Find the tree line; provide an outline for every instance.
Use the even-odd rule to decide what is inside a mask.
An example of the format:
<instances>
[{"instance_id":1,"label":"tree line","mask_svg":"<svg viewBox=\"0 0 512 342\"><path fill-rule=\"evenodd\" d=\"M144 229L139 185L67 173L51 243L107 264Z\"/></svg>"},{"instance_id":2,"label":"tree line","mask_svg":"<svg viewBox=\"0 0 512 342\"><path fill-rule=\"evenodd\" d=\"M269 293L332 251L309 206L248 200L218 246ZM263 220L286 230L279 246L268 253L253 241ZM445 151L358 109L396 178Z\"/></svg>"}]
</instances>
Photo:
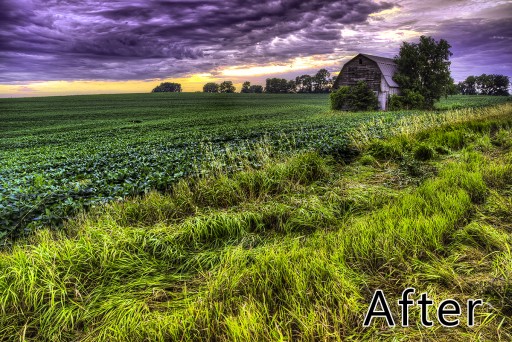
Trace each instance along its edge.
<instances>
[{"instance_id":1,"label":"tree line","mask_svg":"<svg viewBox=\"0 0 512 342\"><path fill-rule=\"evenodd\" d=\"M445 40L436 41L431 37L421 36L419 43L403 43L395 60L398 69L393 78L400 85L401 95L391 95L389 105L390 109L433 108L434 104L440 97L457 94L468 95L509 95L510 80L508 76L493 74L467 77L464 81L456 84L450 74L450 44ZM302 75L290 80L282 78L266 78L265 86L253 85L248 81L244 82L240 91L242 93L330 93L334 79L326 69L321 69L314 75ZM236 89L232 81L225 81L221 83L209 82L203 86L203 92L210 93L235 93ZM369 106L374 107L375 101L365 92L361 93L363 85L359 85L352 95L346 88L338 95L350 99L358 97L369 99ZM151 92L182 92L181 83L163 82ZM338 100L334 101L336 107L344 101ZM359 103L359 101L345 100L346 103ZM358 105L349 107L362 107Z\"/></svg>"},{"instance_id":2,"label":"tree line","mask_svg":"<svg viewBox=\"0 0 512 342\"><path fill-rule=\"evenodd\" d=\"M485 75L487 74L483 74L479 76L468 76L464 81L457 83L457 90L460 94L465 95L486 95L505 96L509 95L509 91L510 81L508 76L495 74Z\"/></svg>"},{"instance_id":3,"label":"tree line","mask_svg":"<svg viewBox=\"0 0 512 342\"><path fill-rule=\"evenodd\" d=\"M258 85L251 85L250 81L245 81L242 86L241 93L326 93L330 92L333 81L330 77L330 73L325 69L321 69L314 75L304 75L298 76L293 80L289 80L282 78L266 78L265 87ZM234 93L236 90L231 81L225 81L219 84L212 82L207 83L203 87L203 92L214 93Z\"/></svg>"},{"instance_id":4,"label":"tree line","mask_svg":"<svg viewBox=\"0 0 512 342\"><path fill-rule=\"evenodd\" d=\"M320 69L315 75L304 75L298 76L293 80L287 80L283 78L272 78L266 79L266 83L265 92L270 93L329 93L331 89L333 81L328 70L324 69Z\"/></svg>"},{"instance_id":5,"label":"tree line","mask_svg":"<svg viewBox=\"0 0 512 342\"><path fill-rule=\"evenodd\" d=\"M289 80L282 78L270 78L266 79L265 86L259 85L252 85L250 81L245 81L242 86L240 93L330 93L332 85L334 80L327 69L321 69L314 75L304 75L298 76L293 80ZM203 87L203 92L208 93L236 93L236 88L231 81L223 81L222 83L208 82ZM181 84L169 82L164 82L152 90L152 92L182 92Z\"/></svg>"}]
</instances>

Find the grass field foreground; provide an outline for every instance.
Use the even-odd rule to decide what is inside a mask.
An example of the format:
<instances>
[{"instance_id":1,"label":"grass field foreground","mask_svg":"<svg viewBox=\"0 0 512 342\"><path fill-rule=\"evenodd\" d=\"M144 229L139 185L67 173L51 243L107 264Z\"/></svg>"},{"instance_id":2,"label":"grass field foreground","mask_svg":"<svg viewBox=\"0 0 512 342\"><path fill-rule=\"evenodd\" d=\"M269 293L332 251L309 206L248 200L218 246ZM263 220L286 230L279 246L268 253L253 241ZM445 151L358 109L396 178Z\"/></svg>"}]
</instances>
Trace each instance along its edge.
<instances>
[{"instance_id":1,"label":"grass field foreground","mask_svg":"<svg viewBox=\"0 0 512 342\"><path fill-rule=\"evenodd\" d=\"M24 242L19 242L0 256L0 339L109 341L116 340L357 340L366 339L415 340L424 339L454 341L512 339L512 256L510 246L512 242L512 104L498 106L466 111L474 117L446 114L448 120L433 124L428 114L409 127L374 123L361 125L350 137L358 142L376 129L388 139L366 139L356 147L361 155L349 165L331 156L310 151L276 159L261 152L262 167L256 169L246 162L242 171L226 174L222 168L205 176L182 178L166 192L157 192L100 207L67 223L62 231L41 230ZM411 286L437 300L453 297L461 302L478 296L487 302L477 313L476 326L450 329L437 325L432 328L421 328L415 308L410 328L388 328L381 323L363 329L362 320L374 290L380 287L394 303L403 289Z\"/></svg>"}]
</instances>

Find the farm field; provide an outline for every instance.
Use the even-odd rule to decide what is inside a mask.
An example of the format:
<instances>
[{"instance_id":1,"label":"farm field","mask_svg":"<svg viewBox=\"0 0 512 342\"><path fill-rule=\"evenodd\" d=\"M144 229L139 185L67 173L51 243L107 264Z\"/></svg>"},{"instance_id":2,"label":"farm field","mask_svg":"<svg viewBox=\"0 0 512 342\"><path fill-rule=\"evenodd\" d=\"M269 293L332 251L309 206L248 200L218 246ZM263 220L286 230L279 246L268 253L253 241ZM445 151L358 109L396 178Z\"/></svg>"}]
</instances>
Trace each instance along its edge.
<instances>
[{"instance_id":1,"label":"farm field","mask_svg":"<svg viewBox=\"0 0 512 342\"><path fill-rule=\"evenodd\" d=\"M0 252L0 340L69 341L192 341L355 340L510 341L512 337L512 229L512 104L427 113L385 113L339 114L327 113L318 96L318 106L325 112L294 113L308 123L331 123L317 129L323 134L344 123L338 149L317 149L308 138L299 150L281 152L274 144L288 141L277 134L258 144L236 151L248 153L223 159L222 154L208 155L209 172L176 180L165 189L94 208L71 219L59 230L41 229ZM375 289L383 289L390 303L396 303L403 289L414 286L416 299L424 291L437 303L450 297L464 304L470 299L482 298L485 303L476 310L474 327L469 327L464 305L459 327L445 328L436 319L436 306L427 311L434 324L430 329L420 325L420 308L411 306L410 327L387 328L382 317L363 329L364 316ZM391 311L399 325L399 308L392 304ZM351 159L339 157L352 150Z\"/></svg>"},{"instance_id":2,"label":"farm field","mask_svg":"<svg viewBox=\"0 0 512 342\"><path fill-rule=\"evenodd\" d=\"M263 140L276 153L314 149L325 155L348 159L351 155L346 132L369 120L381 120L389 125L403 117L414 116L418 112L349 114L328 112L328 95L212 94L183 93L179 94L138 94L9 99L0 99L0 210L1 238L17 237L43 225L60 226L65 219L82 207L99 204L156 189L163 190L178 179L211 166L211 160L221 161L221 156L238 156L251 154ZM445 108L492 104L507 101L508 98L471 96L444 99L438 106ZM237 163L230 163L230 167L237 170Z\"/></svg>"}]
</instances>

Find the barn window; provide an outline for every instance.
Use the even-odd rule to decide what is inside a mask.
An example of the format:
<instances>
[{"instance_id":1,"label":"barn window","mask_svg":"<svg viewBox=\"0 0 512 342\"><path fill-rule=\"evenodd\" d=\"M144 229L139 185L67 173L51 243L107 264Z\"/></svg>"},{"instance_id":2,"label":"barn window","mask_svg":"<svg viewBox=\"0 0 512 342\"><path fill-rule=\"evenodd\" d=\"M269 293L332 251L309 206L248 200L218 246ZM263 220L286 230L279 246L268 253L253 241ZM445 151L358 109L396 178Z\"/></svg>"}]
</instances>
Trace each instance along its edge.
<instances>
[{"instance_id":1,"label":"barn window","mask_svg":"<svg viewBox=\"0 0 512 342\"><path fill-rule=\"evenodd\" d=\"M359 64L362 65L363 63L363 61L360 57L359 59Z\"/></svg>"}]
</instances>

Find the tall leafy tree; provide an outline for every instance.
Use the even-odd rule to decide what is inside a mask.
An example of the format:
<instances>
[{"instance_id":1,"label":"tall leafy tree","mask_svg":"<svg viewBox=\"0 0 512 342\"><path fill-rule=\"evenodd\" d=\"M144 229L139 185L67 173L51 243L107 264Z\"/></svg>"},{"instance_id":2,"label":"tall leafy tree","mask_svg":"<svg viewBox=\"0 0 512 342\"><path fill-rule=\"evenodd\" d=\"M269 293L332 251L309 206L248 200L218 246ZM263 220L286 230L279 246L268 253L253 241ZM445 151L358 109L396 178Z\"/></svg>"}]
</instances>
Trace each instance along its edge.
<instances>
[{"instance_id":1,"label":"tall leafy tree","mask_svg":"<svg viewBox=\"0 0 512 342\"><path fill-rule=\"evenodd\" d=\"M509 94L510 80L508 76L502 75L492 75L493 77L493 90L491 95L508 96Z\"/></svg>"},{"instance_id":2,"label":"tall leafy tree","mask_svg":"<svg viewBox=\"0 0 512 342\"><path fill-rule=\"evenodd\" d=\"M268 78L270 79L266 79L266 83L265 92L270 93L288 93L289 87L290 86L287 80L286 79L276 78Z\"/></svg>"},{"instance_id":3,"label":"tall leafy tree","mask_svg":"<svg viewBox=\"0 0 512 342\"><path fill-rule=\"evenodd\" d=\"M320 69L313 78L314 86L314 92L318 93L329 92L331 86L330 73L325 69Z\"/></svg>"},{"instance_id":4,"label":"tall leafy tree","mask_svg":"<svg viewBox=\"0 0 512 342\"><path fill-rule=\"evenodd\" d=\"M203 92L208 93L218 93L219 91L219 84L213 82L209 82L203 86Z\"/></svg>"},{"instance_id":5,"label":"tall leafy tree","mask_svg":"<svg viewBox=\"0 0 512 342\"><path fill-rule=\"evenodd\" d=\"M248 81L245 81L242 86L241 93L262 93L263 91L263 87L260 85L250 85L252 84Z\"/></svg>"},{"instance_id":6,"label":"tall leafy tree","mask_svg":"<svg viewBox=\"0 0 512 342\"><path fill-rule=\"evenodd\" d=\"M484 95L488 95L505 96L509 95L510 80L508 76L495 74L487 75L488 74L483 74L479 76L468 76L463 82L459 82L457 86L461 94L466 95L474 95L479 94Z\"/></svg>"},{"instance_id":7,"label":"tall leafy tree","mask_svg":"<svg viewBox=\"0 0 512 342\"><path fill-rule=\"evenodd\" d=\"M177 83L168 82L164 82L159 85L152 90L153 93L160 92L180 92L182 91L181 84Z\"/></svg>"},{"instance_id":8,"label":"tall leafy tree","mask_svg":"<svg viewBox=\"0 0 512 342\"><path fill-rule=\"evenodd\" d=\"M395 59L398 69L394 77L395 81L400 85L401 89L416 92L420 94L424 97L424 106L428 108L433 108L434 102L446 93L451 84L450 65L449 57L453 55L450 50L451 46L447 41L443 39L436 41L431 37L421 36L419 43L411 43L403 42L398 55Z\"/></svg>"},{"instance_id":9,"label":"tall leafy tree","mask_svg":"<svg viewBox=\"0 0 512 342\"><path fill-rule=\"evenodd\" d=\"M259 85L251 85L249 89L249 92L252 93L262 93L263 91L263 86Z\"/></svg>"},{"instance_id":10,"label":"tall leafy tree","mask_svg":"<svg viewBox=\"0 0 512 342\"><path fill-rule=\"evenodd\" d=\"M458 87L456 83L455 85L455 81L454 79L450 77L450 81L449 85L445 88L445 97L447 97L449 95L455 95L460 93Z\"/></svg>"},{"instance_id":11,"label":"tall leafy tree","mask_svg":"<svg viewBox=\"0 0 512 342\"><path fill-rule=\"evenodd\" d=\"M476 95L477 93L476 82L477 84L477 78L474 76L468 76L463 82L459 82L457 88L458 86L458 89L462 95Z\"/></svg>"},{"instance_id":12,"label":"tall leafy tree","mask_svg":"<svg viewBox=\"0 0 512 342\"><path fill-rule=\"evenodd\" d=\"M295 80L289 80L288 82L287 80L287 84L286 91L288 93L296 93L296 84Z\"/></svg>"},{"instance_id":13,"label":"tall leafy tree","mask_svg":"<svg viewBox=\"0 0 512 342\"><path fill-rule=\"evenodd\" d=\"M242 86L241 93L250 93L251 83L249 81L245 81L247 82L244 82Z\"/></svg>"},{"instance_id":14,"label":"tall leafy tree","mask_svg":"<svg viewBox=\"0 0 512 342\"><path fill-rule=\"evenodd\" d=\"M486 95L490 95L492 91L493 85L492 75L483 74L476 78L476 83L477 91L479 94Z\"/></svg>"},{"instance_id":15,"label":"tall leafy tree","mask_svg":"<svg viewBox=\"0 0 512 342\"><path fill-rule=\"evenodd\" d=\"M476 87L479 94L486 95L509 95L508 90L510 82L508 76L493 74L488 75L482 74L476 78Z\"/></svg>"},{"instance_id":16,"label":"tall leafy tree","mask_svg":"<svg viewBox=\"0 0 512 342\"><path fill-rule=\"evenodd\" d=\"M225 81L221 83L219 87L219 91L222 93L234 93L236 89L234 86L232 81Z\"/></svg>"},{"instance_id":17,"label":"tall leafy tree","mask_svg":"<svg viewBox=\"0 0 512 342\"><path fill-rule=\"evenodd\" d=\"M311 93L313 90L313 78L309 75L303 75L296 77L295 83L296 81L297 92L302 93Z\"/></svg>"}]
</instances>

